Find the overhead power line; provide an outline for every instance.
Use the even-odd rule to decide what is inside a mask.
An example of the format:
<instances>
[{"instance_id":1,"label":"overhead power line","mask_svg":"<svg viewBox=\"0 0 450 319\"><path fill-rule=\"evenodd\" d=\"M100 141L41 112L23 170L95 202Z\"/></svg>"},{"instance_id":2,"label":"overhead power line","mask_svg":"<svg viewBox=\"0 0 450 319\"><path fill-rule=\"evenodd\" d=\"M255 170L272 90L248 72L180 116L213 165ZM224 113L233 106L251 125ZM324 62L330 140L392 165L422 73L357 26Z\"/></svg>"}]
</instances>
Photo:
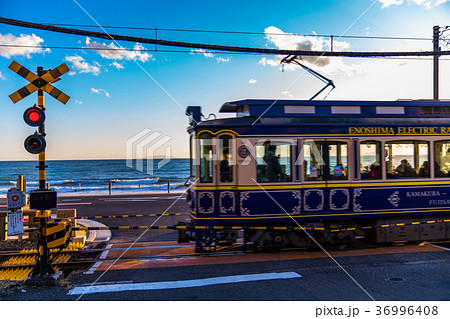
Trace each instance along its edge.
<instances>
[{"instance_id":1,"label":"overhead power line","mask_svg":"<svg viewBox=\"0 0 450 319\"><path fill-rule=\"evenodd\" d=\"M85 47L63 46L50 46L28 45L2 44L0 44L0 47L27 48L44 49L48 48L49 49L76 50L83 50L106 51L115 51L138 52L167 53L201 54L204 52L197 52L190 50L173 50L137 49L121 48L99 47ZM394 59L409 60L428 61L432 61L432 58L424 57L364 57L367 58L375 58ZM260 53L244 52L230 52L212 51L208 51L208 53L218 54L239 55L254 55ZM450 61L450 59L441 58L440 61Z\"/></svg>"},{"instance_id":2,"label":"overhead power line","mask_svg":"<svg viewBox=\"0 0 450 319\"><path fill-rule=\"evenodd\" d=\"M118 41L126 41L151 44L166 46L203 49L210 50L233 52L242 52L268 54L285 55L308 56L331 57L366 57L421 56L450 55L450 51L443 51L437 52L429 51L407 52L345 52L290 50L244 47L209 44L194 43L137 37L112 34L60 27L9 19L0 17L0 23L29 28L76 35L86 36L94 38L99 38Z\"/></svg>"},{"instance_id":3,"label":"overhead power line","mask_svg":"<svg viewBox=\"0 0 450 319\"><path fill-rule=\"evenodd\" d=\"M163 28L137 27L127 26L103 26L103 28L108 29L117 29L140 30L150 31L157 32L161 31L174 32L206 33L225 34L257 35L289 36L306 37L328 37L342 38L365 39L394 40L403 40L426 41L432 41L434 38L418 37L409 37L387 36L376 36L346 35L342 35L338 36L330 34L305 34L283 33L260 32L240 31L214 30L185 29ZM70 27L94 28L98 28L98 25L72 24L64 24L42 23L44 25L48 25Z\"/></svg>"}]
</instances>

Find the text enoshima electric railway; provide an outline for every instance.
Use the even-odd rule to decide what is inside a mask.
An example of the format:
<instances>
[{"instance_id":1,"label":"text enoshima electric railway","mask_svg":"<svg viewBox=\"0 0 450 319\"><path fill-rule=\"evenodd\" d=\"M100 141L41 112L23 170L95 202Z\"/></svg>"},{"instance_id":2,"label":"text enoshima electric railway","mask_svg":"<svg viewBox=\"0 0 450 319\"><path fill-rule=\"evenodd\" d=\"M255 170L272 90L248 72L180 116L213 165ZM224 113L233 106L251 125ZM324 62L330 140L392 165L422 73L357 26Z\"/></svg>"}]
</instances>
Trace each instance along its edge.
<instances>
[{"instance_id":1,"label":"text enoshima electric railway","mask_svg":"<svg viewBox=\"0 0 450 319\"><path fill-rule=\"evenodd\" d=\"M308 228L310 233L317 241L338 244L349 244L359 235L377 242L433 240L450 238L450 223L429 223L375 228L366 226L405 223L450 218L450 101L412 100L384 101L250 100L226 102L220 109L220 113L236 113L235 117L202 120L201 106L189 106L186 112L190 120L191 179L193 183L186 196L191 210L191 223L196 226L246 226L244 241L257 243L260 247L312 246L313 242L305 231L291 228L300 225ZM219 244L233 243L239 235L239 229L210 229L179 233L179 241L196 240L198 250L209 249Z\"/></svg>"}]
</instances>

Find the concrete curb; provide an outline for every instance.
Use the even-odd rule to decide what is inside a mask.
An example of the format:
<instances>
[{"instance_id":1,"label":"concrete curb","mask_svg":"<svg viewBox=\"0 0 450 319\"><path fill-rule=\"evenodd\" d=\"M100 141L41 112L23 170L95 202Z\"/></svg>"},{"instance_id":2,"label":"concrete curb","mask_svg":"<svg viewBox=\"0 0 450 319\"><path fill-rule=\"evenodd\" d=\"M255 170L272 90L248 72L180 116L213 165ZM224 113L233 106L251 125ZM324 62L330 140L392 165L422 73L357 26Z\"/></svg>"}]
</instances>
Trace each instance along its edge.
<instances>
[{"instance_id":1,"label":"concrete curb","mask_svg":"<svg viewBox=\"0 0 450 319\"><path fill-rule=\"evenodd\" d=\"M98 242L106 242L110 240L112 235L110 230L90 230L92 231L88 231L89 235L86 239L86 242L91 242L89 243ZM93 220L83 219L82 220L78 219L76 220L78 224L83 227L107 227L107 226L99 222Z\"/></svg>"}]
</instances>

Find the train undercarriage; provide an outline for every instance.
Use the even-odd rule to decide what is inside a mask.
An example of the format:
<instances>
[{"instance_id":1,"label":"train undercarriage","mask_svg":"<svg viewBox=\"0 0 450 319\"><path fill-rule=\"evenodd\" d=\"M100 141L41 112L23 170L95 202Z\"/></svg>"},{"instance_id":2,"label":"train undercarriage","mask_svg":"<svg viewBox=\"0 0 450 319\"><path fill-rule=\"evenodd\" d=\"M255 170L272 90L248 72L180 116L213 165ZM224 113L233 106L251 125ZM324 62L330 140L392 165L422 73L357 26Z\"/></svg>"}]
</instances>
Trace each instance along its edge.
<instances>
[{"instance_id":1,"label":"train undercarriage","mask_svg":"<svg viewBox=\"0 0 450 319\"><path fill-rule=\"evenodd\" d=\"M372 219L361 222L336 221L307 223L302 225L303 229L297 230L288 229L282 230L254 229L256 225L251 225L252 229L215 229L179 230L178 242L183 243L191 241L196 242L196 252L214 251L221 246L230 246L239 241L245 245L250 243L258 249L271 250L293 247L302 248L313 248L323 246L345 247L351 245L358 239L362 239L375 243L414 242L421 241L450 240L450 223L442 221L450 219L450 215L446 216L431 216L419 218L414 217L383 219ZM257 225L260 229L267 226L274 227L295 226L299 225L269 225Z\"/></svg>"}]
</instances>

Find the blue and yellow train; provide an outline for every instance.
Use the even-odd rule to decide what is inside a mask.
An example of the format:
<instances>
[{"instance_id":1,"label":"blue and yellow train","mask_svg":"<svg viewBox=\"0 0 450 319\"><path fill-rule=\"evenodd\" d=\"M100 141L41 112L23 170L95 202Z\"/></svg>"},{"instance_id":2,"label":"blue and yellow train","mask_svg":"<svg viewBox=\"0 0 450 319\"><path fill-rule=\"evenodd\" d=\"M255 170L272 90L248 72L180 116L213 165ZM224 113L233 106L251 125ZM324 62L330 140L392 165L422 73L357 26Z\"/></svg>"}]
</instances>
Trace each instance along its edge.
<instances>
[{"instance_id":1,"label":"blue and yellow train","mask_svg":"<svg viewBox=\"0 0 450 319\"><path fill-rule=\"evenodd\" d=\"M225 103L220 109L220 113L236 113L235 117L202 120L201 106L188 106L192 181L193 185L187 194L193 225L304 226L322 229L346 228L450 218L450 101L415 100L375 101L261 100L243 100ZM450 229L447 222L374 229L365 231L317 232L313 234L317 240L339 244L352 242L356 236L366 236L377 242L412 241L442 239L450 239ZM312 243L303 231L252 230L245 231L246 240L258 243L261 247L308 246ZM212 234L197 232L197 242L212 242L233 242L239 234L234 230L214 230ZM206 236L210 241L202 240Z\"/></svg>"}]
</instances>

